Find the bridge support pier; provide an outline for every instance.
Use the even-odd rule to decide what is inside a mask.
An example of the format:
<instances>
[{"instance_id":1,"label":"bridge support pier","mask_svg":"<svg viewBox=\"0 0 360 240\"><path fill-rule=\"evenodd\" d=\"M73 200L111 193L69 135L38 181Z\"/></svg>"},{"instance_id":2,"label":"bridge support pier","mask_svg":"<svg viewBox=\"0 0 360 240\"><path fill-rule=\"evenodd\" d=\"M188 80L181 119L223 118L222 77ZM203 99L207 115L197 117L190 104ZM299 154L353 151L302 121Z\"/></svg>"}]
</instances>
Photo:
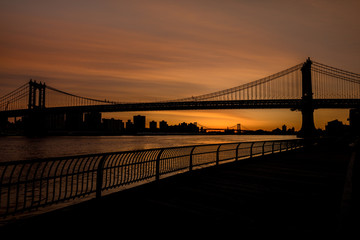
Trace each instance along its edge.
<instances>
[{"instance_id":1,"label":"bridge support pier","mask_svg":"<svg viewBox=\"0 0 360 240\"><path fill-rule=\"evenodd\" d=\"M46 114L42 113L31 112L31 113L23 118L24 124L24 132L26 136L42 136L46 135L47 131L46 125L47 127L47 120L46 122L47 117Z\"/></svg>"},{"instance_id":2,"label":"bridge support pier","mask_svg":"<svg viewBox=\"0 0 360 240\"><path fill-rule=\"evenodd\" d=\"M0 116L0 135L2 134L6 134L5 133L7 127L8 121L8 117L4 116Z\"/></svg>"},{"instance_id":3,"label":"bridge support pier","mask_svg":"<svg viewBox=\"0 0 360 240\"><path fill-rule=\"evenodd\" d=\"M313 139L316 135L316 132L313 113L314 113L313 102L312 82L311 71L311 66L312 62L309 57L301 69L302 73L302 110L301 108L302 116L302 125L299 136L305 138L306 145L311 145Z\"/></svg>"}]
</instances>

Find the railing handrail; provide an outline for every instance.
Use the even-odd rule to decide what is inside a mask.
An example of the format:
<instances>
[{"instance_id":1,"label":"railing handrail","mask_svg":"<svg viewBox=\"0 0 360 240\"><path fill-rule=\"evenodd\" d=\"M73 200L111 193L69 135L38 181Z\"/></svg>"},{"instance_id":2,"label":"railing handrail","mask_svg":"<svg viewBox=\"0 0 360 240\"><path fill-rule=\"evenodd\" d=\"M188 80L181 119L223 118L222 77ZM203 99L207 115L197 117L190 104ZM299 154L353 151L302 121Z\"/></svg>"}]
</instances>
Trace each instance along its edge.
<instances>
[{"instance_id":1,"label":"railing handrail","mask_svg":"<svg viewBox=\"0 0 360 240\"><path fill-rule=\"evenodd\" d=\"M161 177L165 177L169 174L177 174L184 171L191 171L195 168L202 168L206 166L215 166L228 161L235 161L246 158L285 151L303 146L302 139L283 139L285 140L250 141L223 143L147 149L141 150L112 152L97 154L91 154L29 160L12 161L0 163L0 217L23 212L27 210L31 210L65 201L95 194L95 198L100 198L105 191L138 182L142 182L150 180L158 181ZM246 144L245 148L240 146Z\"/></svg>"},{"instance_id":2,"label":"railing handrail","mask_svg":"<svg viewBox=\"0 0 360 240\"><path fill-rule=\"evenodd\" d=\"M119 154L123 154L137 152L143 152L160 150L165 149L179 149L183 148L200 147L224 145L228 145L246 143L270 142L276 142L291 141L302 140L298 138L293 138L295 139L272 140L260 140L252 141L230 142L222 143L206 144L202 144L188 145L169 147L162 147L145 149L133 150L118 151L101 153L83 154L69 155L58 157L37 158L29 159L18 160L0 161L0 166L3 165L10 165L24 163L29 163L29 161L36 162L41 161L41 162L45 161L49 161L64 160L70 158L76 158L91 157L107 155Z\"/></svg>"}]
</instances>

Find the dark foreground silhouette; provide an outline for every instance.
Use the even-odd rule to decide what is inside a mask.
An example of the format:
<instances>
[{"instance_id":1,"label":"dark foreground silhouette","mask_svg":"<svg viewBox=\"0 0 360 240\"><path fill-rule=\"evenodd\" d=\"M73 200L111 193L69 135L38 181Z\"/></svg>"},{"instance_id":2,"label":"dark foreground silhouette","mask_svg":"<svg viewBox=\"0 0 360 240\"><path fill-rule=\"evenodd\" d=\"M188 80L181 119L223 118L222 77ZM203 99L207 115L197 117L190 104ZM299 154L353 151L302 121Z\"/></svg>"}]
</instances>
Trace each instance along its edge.
<instances>
[{"instance_id":1,"label":"dark foreground silhouette","mask_svg":"<svg viewBox=\"0 0 360 240\"><path fill-rule=\"evenodd\" d=\"M197 234L208 236L215 234L234 234L238 237L245 234L278 236L283 235L291 237L302 236L328 236L357 234L355 217L359 213L357 207L351 203L358 192L352 191L351 199L344 199L344 192L352 151L348 148L325 147L306 151L291 152L231 163L163 179L158 183L151 183L106 196L101 201L91 200L80 204L26 219L21 219L2 227L3 233L34 235L39 237L47 232L67 235L117 234L122 237L129 233L135 236L159 237L190 236ZM353 176L355 187L358 180Z\"/></svg>"}]
</instances>

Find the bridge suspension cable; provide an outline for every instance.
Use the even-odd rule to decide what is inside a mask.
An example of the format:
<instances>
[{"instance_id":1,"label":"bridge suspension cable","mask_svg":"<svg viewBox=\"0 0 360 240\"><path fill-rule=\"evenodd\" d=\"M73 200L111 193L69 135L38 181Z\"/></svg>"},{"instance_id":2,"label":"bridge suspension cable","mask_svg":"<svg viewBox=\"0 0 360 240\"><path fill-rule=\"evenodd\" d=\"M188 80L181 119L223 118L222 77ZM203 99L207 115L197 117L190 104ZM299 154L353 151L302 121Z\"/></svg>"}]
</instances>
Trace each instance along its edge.
<instances>
[{"instance_id":1,"label":"bridge suspension cable","mask_svg":"<svg viewBox=\"0 0 360 240\"><path fill-rule=\"evenodd\" d=\"M1 97L0 98L0 111L6 111L20 109L25 109L27 108L28 100L28 95L29 87L27 83L7 94Z\"/></svg>"},{"instance_id":2,"label":"bridge suspension cable","mask_svg":"<svg viewBox=\"0 0 360 240\"><path fill-rule=\"evenodd\" d=\"M117 104L117 102L105 100L101 100L92 98L84 97L66 92L61 90L59 90L50 86L47 86L48 91L49 90L53 92L49 94L47 94L47 107L66 106L85 106L96 105L113 104Z\"/></svg>"},{"instance_id":3,"label":"bridge suspension cable","mask_svg":"<svg viewBox=\"0 0 360 240\"><path fill-rule=\"evenodd\" d=\"M174 100L175 101L194 101L217 100L247 100L270 99L295 99L301 97L301 75L300 70L303 64L298 64L298 65L277 73L264 78L235 87L211 93L192 97Z\"/></svg>"},{"instance_id":4,"label":"bridge suspension cable","mask_svg":"<svg viewBox=\"0 0 360 240\"><path fill-rule=\"evenodd\" d=\"M330 74L331 73L340 77L342 77L347 78L344 76L348 76L348 79L351 79L355 81L359 81L360 83L360 74L355 73L337 68L330 66L317 62L313 61L313 67L321 68L326 72Z\"/></svg>"},{"instance_id":5,"label":"bridge suspension cable","mask_svg":"<svg viewBox=\"0 0 360 240\"><path fill-rule=\"evenodd\" d=\"M313 62L312 69L312 75L313 95L314 99L360 99L360 74L358 74L347 71L322 64L323 63Z\"/></svg>"}]
</instances>

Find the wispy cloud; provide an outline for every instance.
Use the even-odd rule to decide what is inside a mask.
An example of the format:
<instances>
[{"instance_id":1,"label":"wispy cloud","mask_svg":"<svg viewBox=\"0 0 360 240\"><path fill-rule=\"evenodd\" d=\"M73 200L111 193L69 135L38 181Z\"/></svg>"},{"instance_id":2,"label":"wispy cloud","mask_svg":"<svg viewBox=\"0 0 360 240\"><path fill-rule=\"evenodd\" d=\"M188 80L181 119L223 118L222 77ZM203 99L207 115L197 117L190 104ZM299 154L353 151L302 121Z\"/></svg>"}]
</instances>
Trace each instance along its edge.
<instances>
[{"instance_id":1,"label":"wispy cloud","mask_svg":"<svg viewBox=\"0 0 360 240\"><path fill-rule=\"evenodd\" d=\"M163 0L109 1L84 0L76 1L38 1L1 1L0 9L0 95L7 93L31 78L35 78L57 88L66 90L80 95L126 101L149 101L194 96L232 87L267 76L299 63L309 56L332 65L356 72L360 72L359 62L360 58L360 34L358 9L359 1L347 1L345 5L336 1L263 1L229 0L167 1ZM247 112L252 119L261 118L256 112ZM225 114L223 120L232 121ZM232 113L235 118L240 116Z\"/></svg>"}]
</instances>

